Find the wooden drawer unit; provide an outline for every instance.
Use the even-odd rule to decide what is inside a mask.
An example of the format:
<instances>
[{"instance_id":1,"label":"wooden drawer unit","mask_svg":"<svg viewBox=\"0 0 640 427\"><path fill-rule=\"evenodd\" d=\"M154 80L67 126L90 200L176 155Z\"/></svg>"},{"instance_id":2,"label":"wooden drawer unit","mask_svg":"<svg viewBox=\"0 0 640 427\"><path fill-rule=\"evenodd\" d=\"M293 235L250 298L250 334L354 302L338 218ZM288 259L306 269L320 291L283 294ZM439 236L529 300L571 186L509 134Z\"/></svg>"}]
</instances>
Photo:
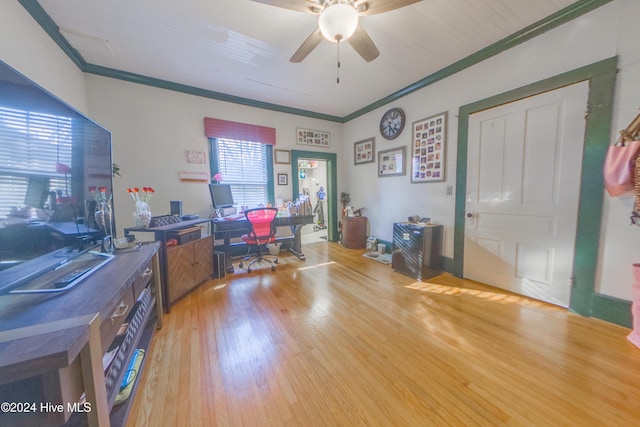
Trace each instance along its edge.
<instances>
[{"instance_id":1,"label":"wooden drawer unit","mask_svg":"<svg viewBox=\"0 0 640 427\"><path fill-rule=\"evenodd\" d=\"M135 349L148 349L156 326L161 324L162 304L154 295L161 295L161 282L153 270L160 267L157 251L160 243L152 243L130 253L116 254L115 258L93 273L75 288L54 298L47 296L17 296L0 300L0 321L6 328L5 332L10 338L0 343L0 401L35 402L38 408L41 403L54 405L63 409L51 412L17 413L6 419L0 414L0 425L30 426L88 425L91 418L93 425L125 426L133 395L123 404L114 406L114 402ZM92 411L86 412L71 410L69 405L78 402L84 390ZM107 372L103 369L104 355L111 348L115 349ZM124 321L130 324L122 336L122 341L116 336Z\"/></svg>"},{"instance_id":2,"label":"wooden drawer unit","mask_svg":"<svg viewBox=\"0 0 640 427\"><path fill-rule=\"evenodd\" d=\"M133 285L134 299L137 299L141 293L151 281L155 273L153 270L152 262L150 260L146 265L141 268L141 271L135 279Z\"/></svg>"},{"instance_id":3,"label":"wooden drawer unit","mask_svg":"<svg viewBox=\"0 0 640 427\"><path fill-rule=\"evenodd\" d=\"M104 311L101 311L101 327L100 327L103 352L107 351L118 330L133 307L135 302L135 298L130 286L123 286L119 291L106 305Z\"/></svg>"}]
</instances>

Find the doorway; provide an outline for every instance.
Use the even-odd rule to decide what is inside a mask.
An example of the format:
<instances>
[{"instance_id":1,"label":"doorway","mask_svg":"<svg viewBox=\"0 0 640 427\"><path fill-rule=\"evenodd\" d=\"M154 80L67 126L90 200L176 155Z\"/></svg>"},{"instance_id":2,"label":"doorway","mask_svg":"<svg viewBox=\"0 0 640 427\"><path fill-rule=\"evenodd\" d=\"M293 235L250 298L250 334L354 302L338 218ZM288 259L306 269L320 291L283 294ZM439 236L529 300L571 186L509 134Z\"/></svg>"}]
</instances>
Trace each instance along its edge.
<instances>
[{"instance_id":1,"label":"doorway","mask_svg":"<svg viewBox=\"0 0 640 427\"><path fill-rule=\"evenodd\" d=\"M313 238L317 241L330 241L334 242L338 240L337 215L337 162L335 153L326 153L309 151L293 150L291 152L293 199L298 199L301 194L308 193L314 213L314 224L304 227L309 227L306 233L302 235L305 240L305 234L314 233L309 238ZM322 203L317 202L322 197ZM321 186L324 194L320 191Z\"/></svg>"},{"instance_id":2,"label":"doorway","mask_svg":"<svg viewBox=\"0 0 640 427\"><path fill-rule=\"evenodd\" d=\"M328 242L328 231L326 211L327 207L327 161L320 159L298 159L298 183L300 193L309 199L313 208L314 223L303 226L301 232L301 238L302 244L321 242Z\"/></svg>"}]
</instances>

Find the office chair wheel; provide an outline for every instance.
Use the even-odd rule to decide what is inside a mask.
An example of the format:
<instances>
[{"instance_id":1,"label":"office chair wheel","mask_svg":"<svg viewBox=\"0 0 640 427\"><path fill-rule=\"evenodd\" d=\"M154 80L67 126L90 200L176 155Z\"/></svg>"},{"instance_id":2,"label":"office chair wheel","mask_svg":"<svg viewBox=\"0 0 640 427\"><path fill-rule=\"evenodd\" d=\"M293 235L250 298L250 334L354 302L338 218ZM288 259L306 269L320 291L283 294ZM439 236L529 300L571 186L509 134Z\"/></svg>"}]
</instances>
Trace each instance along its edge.
<instances>
[{"instance_id":1,"label":"office chair wheel","mask_svg":"<svg viewBox=\"0 0 640 427\"><path fill-rule=\"evenodd\" d=\"M251 273L252 271L251 267L250 269L249 267L247 270L248 273Z\"/></svg>"},{"instance_id":2,"label":"office chair wheel","mask_svg":"<svg viewBox=\"0 0 640 427\"><path fill-rule=\"evenodd\" d=\"M243 268L243 262L240 262L239 264L239 268Z\"/></svg>"},{"instance_id":3,"label":"office chair wheel","mask_svg":"<svg viewBox=\"0 0 640 427\"><path fill-rule=\"evenodd\" d=\"M278 259L276 258L273 262L276 264L278 264Z\"/></svg>"},{"instance_id":4,"label":"office chair wheel","mask_svg":"<svg viewBox=\"0 0 640 427\"><path fill-rule=\"evenodd\" d=\"M275 266L272 266L271 269L271 271L275 271Z\"/></svg>"}]
</instances>

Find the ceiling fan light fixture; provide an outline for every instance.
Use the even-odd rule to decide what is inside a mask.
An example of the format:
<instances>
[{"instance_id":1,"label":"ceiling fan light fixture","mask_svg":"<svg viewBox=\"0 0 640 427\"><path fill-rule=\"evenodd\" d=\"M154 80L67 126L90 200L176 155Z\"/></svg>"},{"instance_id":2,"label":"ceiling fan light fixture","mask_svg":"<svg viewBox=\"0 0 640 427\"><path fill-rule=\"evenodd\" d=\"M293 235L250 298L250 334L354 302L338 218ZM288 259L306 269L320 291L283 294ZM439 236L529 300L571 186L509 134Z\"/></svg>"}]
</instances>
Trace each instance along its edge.
<instances>
[{"instance_id":1,"label":"ceiling fan light fixture","mask_svg":"<svg viewBox=\"0 0 640 427\"><path fill-rule=\"evenodd\" d=\"M344 3L336 3L330 5L324 9L320 15L318 23L322 35L328 40L335 43L345 41L351 37L355 31L358 25L358 12L352 5Z\"/></svg>"}]
</instances>

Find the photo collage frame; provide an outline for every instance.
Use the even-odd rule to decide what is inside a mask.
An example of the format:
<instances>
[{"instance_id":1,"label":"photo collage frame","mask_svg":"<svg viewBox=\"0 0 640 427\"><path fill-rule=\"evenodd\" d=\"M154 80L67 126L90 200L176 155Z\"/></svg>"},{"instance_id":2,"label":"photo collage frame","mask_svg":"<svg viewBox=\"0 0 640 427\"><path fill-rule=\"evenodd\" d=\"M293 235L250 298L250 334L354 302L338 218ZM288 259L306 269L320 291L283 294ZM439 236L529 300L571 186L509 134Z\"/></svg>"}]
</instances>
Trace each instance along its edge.
<instances>
[{"instance_id":1,"label":"photo collage frame","mask_svg":"<svg viewBox=\"0 0 640 427\"><path fill-rule=\"evenodd\" d=\"M411 173L411 183L417 183L445 181L445 153L447 122L447 113L445 112L414 122L413 127L411 161L412 168Z\"/></svg>"},{"instance_id":2,"label":"photo collage frame","mask_svg":"<svg viewBox=\"0 0 640 427\"><path fill-rule=\"evenodd\" d=\"M299 145L313 146L317 147L330 148L330 132L312 130L300 128L297 128L296 135L296 143Z\"/></svg>"}]
</instances>

